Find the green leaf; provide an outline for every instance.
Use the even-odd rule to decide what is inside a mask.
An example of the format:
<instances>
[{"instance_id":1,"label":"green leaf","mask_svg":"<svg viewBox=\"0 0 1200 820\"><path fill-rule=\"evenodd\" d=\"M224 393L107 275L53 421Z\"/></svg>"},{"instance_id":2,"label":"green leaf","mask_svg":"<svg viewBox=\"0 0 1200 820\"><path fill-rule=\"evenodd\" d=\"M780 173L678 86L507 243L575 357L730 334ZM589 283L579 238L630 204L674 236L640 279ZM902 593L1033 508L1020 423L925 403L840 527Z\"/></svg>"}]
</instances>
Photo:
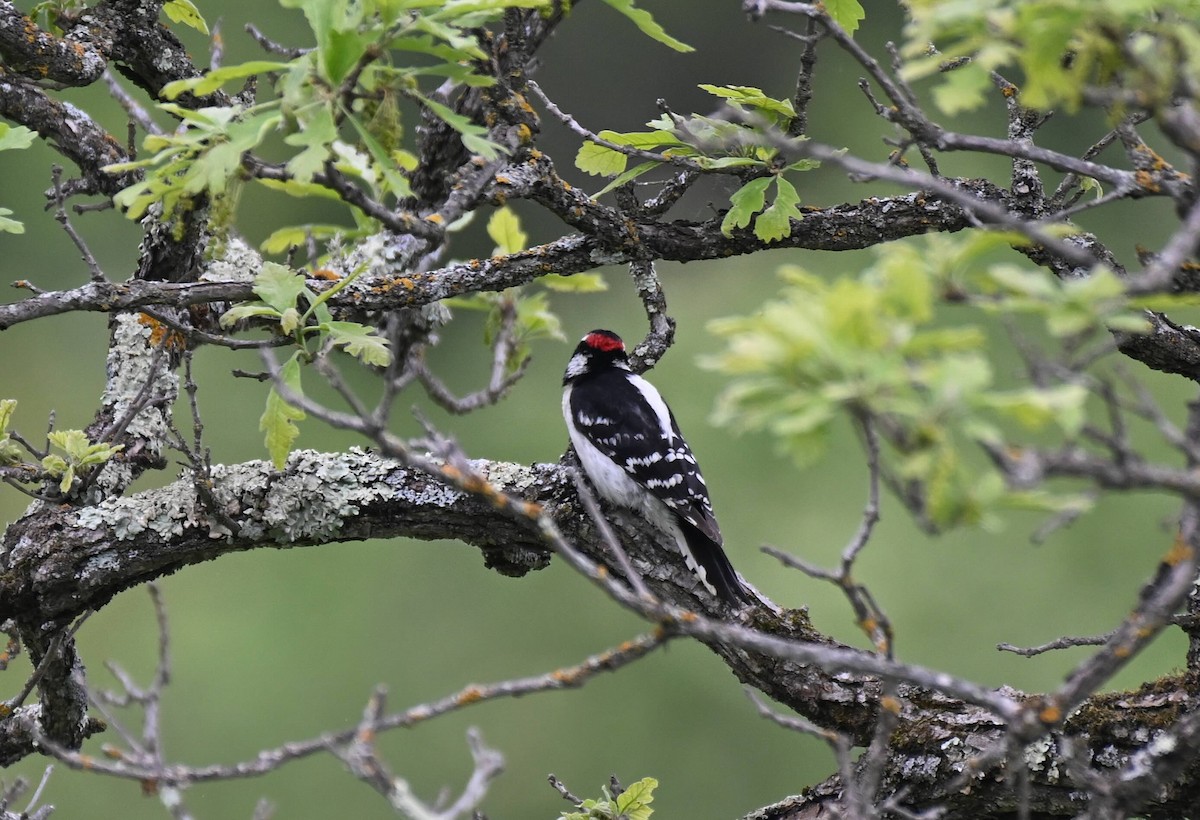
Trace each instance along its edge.
<instances>
[{"instance_id":1,"label":"green leaf","mask_svg":"<svg viewBox=\"0 0 1200 820\"><path fill-rule=\"evenodd\" d=\"M599 292L607 290L608 286L601 274L595 273L579 273L568 276L556 274L549 274L539 278L538 282L551 290L556 292L589 293Z\"/></svg>"},{"instance_id":2,"label":"green leaf","mask_svg":"<svg viewBox=\"0 0 1200 820\"><path fill-rule=\"evenodd\" d=\"M281 332L290 336L301 324L302 318L298 309L294 307L288 307L279 317L279 324Z\"/></svg>"},{"instance_id":3,"label":"green leaf","mask_svg":"<svg viewBox=\"0 0 1200 820\"><path fill-rule=\"evenodd\" d=\"M279 191L296 198L317 197L341 201L340 194L325 186L309 182L303 183L292 180L258 179L259 184L269 189Z\"/></svg>"},{"instance_id":4,"label":"green leaf","mask_svg":"<svg viewBox=\"0 0 1200 820\"><path fill-rule=\"evenodd\" d=\"M309 112L302 122L300 130L285 137L284 142L290 145L305 148L287 161L286 167L298 183L310 183L314 175L323 168L324 164L331 156L330 144L338 138L338 130L330 106L322 105Z\"/></svg>"},{"instance_id":5,"label":"green leaf","mask_svg":"<svg viewBox=\"0 0 1200 820\"><path fill-rule=\"evenodd\" d=\"M829 16L849 34L853 34L857 29L860 23L865 17L865 12L858 0L823 0L822 4Z\"/></svg>"},{"instance_id":6,"label":"green leaf","mask_svg":"<svg viewBox=\"0 0 1200 820\"><path fill-rule=\"evenodd\" d=\"M37 135L35 131L23 126L14 126L7 123L0 123L0 150L11 150L28 148L33 142Z\"/></svg>"},{"instance_id":7,"label":"green leaf","mask_svg":"<svg viewBox=\"0 0 1200 820\"><path fill-rule=\"evenodd\" d=\"M9 209L0 207L0 232L4 232L18 234L24 234L25 228L22 222L9 218L8 215L14 213Z\"/></svg>"},{"instance_id":8,"label":"green leaf","mask_svg":"<svg viewBox=\"0 0 1200 820\"><path fill-rule=\"evenodd\" d=\"M800 220L802 216L797 206L800 201L798 193L793 185L781 176L776 176L775 180L776 186L776 195L772 205L761 213L755 221L754 235L765 242L777 241L790 235L792 219Z\"/></svg>"},{"instance_id":9,"label":"green leaf","mask_svg":"<svg viewBox=\"0 0 1200 820\"><path fill-rule=\"evenodd\" d=\"M754 215L762 210L765 204L765 194L767 187L771 184L772 177L767 176L750 180L730 196L731 207L722 222L721 231L724 236L730 237L734 229L743 228L749 225Z\"/></svg>"},{"instance_id":10,"label":"green leaf","mask_svg":"<svg viewBox=\"0 0 1200 820\"><path fill-rule=\"evenodd\" d=\"M663 129L656 129L648 132L618 132L610 130L602 130L596 135L602 139L615 144L645 150L650 150L664 146L686 146L671 130Z\"/></svg>"},{"instance_id":11,"label":"green leaf","mask_svg":"<svg viewBox=\"0 0 1200 820\"><path fill-rule=\"evenodd\" d=\"M23 463L25 452L21 446L7 435L0 436L0 465L12 466Z\"/></svg>"},{"instance_id":12,"label":"green leaf","mask_svg":"<svg viewBox=\"0 0 1200 820\"><path fill-rule=\"evenodd\" d=\"M654 810L647 805L654 800L653 792L659 785L657 779L646 777L628 786L624 792L616 798L616 807L619 814L633 820L647 820L652 815Z\"/></svg>"},{"instance_id":13,"label":"green leaf","mask_svg":"<svg viewBox=\"0 0 1200 820\"><path fill-rule=\"evenodd\" d=\"M6 434L13 414L18 404L17 400L11 399L0 400L0 435Z\"/></svg>"},{"instance_id":14,"label":"green leaf","mask_svg":"<svg viewBox=\"0 0 1200 820\"><path fill-rule=\"evenodd\" d=\"M173 81L162 88L162 95L165 99L172 100L189 91L199 96L206 96L214 92L227 82L271 71L277 71L287 68L290 64L276 61L250 61L245 63L218 68L199 77Z\"/></svg>"},{"instance_id":15,"label":"green leaf","mask_svg":"<svg viewBox=\"0 0 1200 820\"><path fill-rule=\"evenodd\" d=\"M220 316L220 325L227 328L238 322L251 317L262 316L278 319L282 313L276 309L260 303L234 306Z\"/></svg>"},{"instance_id":16,"label":"green leaf","mask_svg":"<svg viewBox=\"0 0 1200 820\"><path fill-rule=\"evenodd\" d=\"M625 171L628 160L627 155L590 141L584 141L577 153L575 159L575 164L578 169L591 175L604 176L613 176L618 175Z\"/></svg>"},{"instance_id":17,"label":"green leaf","mask_svg":"<svg viewBox=\"0 0 1200 820\"><path fill-rule=\"evenodd\" d=\"M982 399L983 403L1031 430L1039 430L1051 424L1057 425L1067 436L1074 437L1080 432L1086 420L1085 406L1088 396L1088 390L1081 385L1065 384L1047 388L1033 388L985 394Z\"/></svg>"},{"instance_id":18,"label":"green leaf","mask_svg":"<svg viewBox=\"0 0 1200 820\"><path fill-rule=\"evenodd\" d=\"M519 218L511 208L505 206L495 211L489 219L487 226L487 233L496 245L493 254L513 254L525 249L528 237L521 227Z\"/></svg>"},{"instance_id":19,"label":"green leaf","mask_svg":"<svg viewBox=\"0 0 1200 820\"><path fill-rule=\"evenodd\" d=\"M790 100L782 100L769 97L761 89L748 86L720 86L700 83L699 88L713 95L736 104L775 114L784 119L792 119L795 115L795 110Z\"/></svg>"},{"instance_id":20,"label":"green leaf","mask_svg":"<svg viewBox=\"0 0 1200 820\"><path fill-rule=\"evenodd\" d=\"M633 0L603 0L607 5L625 16L633 22L643 34L679 52L692 52L694 48L668 35L665 31L653 18L649 12L635 7Z\"/></svg>"},{"instance_id":21,"label":"green leaf","mask_svg":"<svg viewBox=\"0 0 1200 820\"><path fill-rule=\"evenodd\" d=\"M327 330L331 335L334 345L342 347L351 355L356 357L365 364L384 367L390 364L392 358L388 340L376 334L375 329L352 321L332 321L321 324L322 329Z\"/></svg>"},{"instance_id":22,"label":"green leaf","mask_svg":"<svg viewBox=\"0 0 1200 820\"><path fill-rule=\"evenodd\" d=\"M210 34L206 23L196 7L190 0L168 0L163 6L163 10L172 22L184 24L206 35Z\"/></svg>"},{"instance_id":23,"label":"green leaf","mask_svg":"<svg viewBox=\"0 0 1200 820\"><path fill-rule=\"evenodd\" d=\"M260 419L259 430L265 433L265 446L276 470L283 470L293 444L300 433L294 422L305 419L305 412L292 406L285 401L276 388L272 387L267 399L266 407ZM297 395L303 395L299 359L300 353L296 352L280 369L279 379L289 391Z\"/></svg>"},{"instance_id":24,"label":"green leaf","mask_svg":"<svg viewBox=\"0 0 1200 820\"><path fill-rule=\"evenodd\" d=\"M363 55L375 36L370 30L360 32L354 29L343 31L334 31L330 33L324 48L320 49L321 63L324 70L324 75L332 85L340 85L347 77Z\"/></svg>"},{"instance_id":25,"label":"green leaf","mask_svg":"<svg viewBox=\"0 0 1200 820\"><path fill-rule=\"evenodd\" d=\"M60 493L67 494L71 489L76 473L74 465L67 464L63 471L61 480L59 484Z\"/></svg>"},{"instance_id":26,"label":"green leaf","mask_svg":"<svg viewBox=\"0 0 1200 820\"><path fill-rule=\"evenodd\" d=\"M990 73L975 63L969 63L949 72L945 80L933 89L934 101L940 110L951 116L981 107L986 102L986 94L991 87Z\"/></svg>"},{"instance_id":27,"label":"green leaf","mask_svg":"<svg viewBox=\"0 0 1200 820\"><path fill-rule=\"evenodd\" d=\"M56 454L49 454L41 460L41 466L48 474L54 477L62 476L64 472L68 469L68 462L63 458Z\"/></svg>"},{"instance_id":28,"label":"green leaf","mask_svg":"<svg viewBox=\"0 0 1200 820\"><path fill-rule=\"evenodd\" d=\"M50 444L65 452L70 459L77 460L83 456L90 444L89 440L81 430L67 430L50 432L47 437Z\"/></svg>"},{"instance_id":29,"label":"green leaf","mask_svg":"<svg viewBox=\"0 0 1200 820\"><path fill-rule=\"evenodd\" d=\"M535 340L549 338L565 342L566 338L562 331L560 318L550 310L546 293L542 291L526 296L521 296L514 301L517 313L516 324L516 331L522 347ZM523 350L517 352L518 360Z\"/></svg>"},{"instance_id":30,"label":"green leaf","mask_svg":"<svg viewBox=\"0 0 1200 820\"><path fill-rule=\"evenodd\" d=\"M123 449L124 445L112 445L105 443L92 444L83 431L78 430L52 431L47 437L50 444L66 454L66 459L53 453L42 459L43 469L52 476L62 476L58 489L64 494L68 493L77 473L85 468L102 465Z\"/></svg>"},{"instance_id":31,"label":"green leaf","mask_svg":"<svg viewBox=\"0 0 1200 820\"><path fill-rule=\"evenodd\" d=\"M309 235L318 240L331 238L337 235L351 236L357 234L357 230L334 224L310 224L298 226L289 226L278 229L270 234L262 243L260 247L265 253L274 254L284 253L293 247L301 247L307 242Z\"/></svg>"},{"instance_id":32,"label":"green leaf","mask_svg":"<svg viewBox=\"0 0 1200 820\"><path fill-rule=\"evenodd\" d=\"M659 167L662 163L651 160L642 163L618 175L605 186L594 194L592 198L597 198L602 195L633 180L645 173L655 168Z\"/></svg>"},{"instance_id":33,"label":"green leaf","mask_svg":"<svg viewBox=\"0 0 1200 820\"><path fill-rule=\"evenodd\" d=\"M989 278L1006 290L1015 294L1051 301L1055 301L1059 288L1058 282L1044 270L1023 268L1016 265L1006 264L990 266L987 272Z\"/></svg>"},{"instance_id":34,"label":"green leaf","mask_svg":"<svg viewBox=\"0 0 1200 820\"><path fill-rule=\"evenodd\" d=\"M253 291L262 301L281 314L289 308L295 307L299 296L307 291L304 277L283 265L267 261L255 278Z\"/></svg>"}]
</instances>

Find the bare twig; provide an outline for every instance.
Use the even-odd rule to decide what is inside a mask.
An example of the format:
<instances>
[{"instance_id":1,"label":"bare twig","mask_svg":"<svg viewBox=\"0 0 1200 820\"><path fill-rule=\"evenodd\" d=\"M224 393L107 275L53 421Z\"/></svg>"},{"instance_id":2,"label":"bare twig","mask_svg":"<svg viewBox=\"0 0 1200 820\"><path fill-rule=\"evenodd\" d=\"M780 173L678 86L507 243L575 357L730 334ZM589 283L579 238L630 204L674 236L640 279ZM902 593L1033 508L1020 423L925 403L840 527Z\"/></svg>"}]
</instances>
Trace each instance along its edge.
<instances>
[{"instance_id":1,"label":"bare twig","mask_svg":"<svg viewBox=\"0 0 1200 820\"><path fill-rule=\"evenodd\" d=\"M674 632L661 629L625 642L618 647L586 658L581 663L538 675L486 684L473 684L440 699L420 704L401 712L382 714L373 721L375 732L381 732L403 727L410 727L461 709L499 699L521 697L538 692L578 688L600 673L618 670L642 658L676 636ZM291 762L352 743L360 725L307 740L293 742L259 752L255 758L238 763L194 767L179 765L163 765L111 750L112 760L101 760L63 747L44 737L38 737L49 753L73 769L85 769L124 779L151 780L163 785L190 786L205 782L240 779L265 775Z\"/></svg>"},{"instance_id":2,"label":"bare twig","mask_svg":"<svg viewBox=\"0 0 1200 820\"><path fill-rule=\"evenodd\" d=\"M50 645L33 672L16 696L3 702L5 707L3 714L8 715L21 706L32 691L42 679L51 664L58 660L64 646L71 641L75 635L92 613L88 611L79 617L69 626L59 631L51 640Z\"/></svg>"},{"instance_id":3,"label":"bare twig","mask_svg":"<svg viewBox=\"0 0 1200 820\"><path fill-rule=\"evenodd\" d=\"M52 168L52 181L53 203L56 207L54 217L79 251L89 271L91 282L105 282L107 278L87 244L71 223L65 208L65 196L62 184L62 167L55 164Z\"/></svg>"},{"instance_id":4,"label":"bare twig","mask_svg":"<svg viewBox=\"0 0 1200 820\"><path fill-rule=\"evenodd\" d=\"M615 559L623 574L637 594L651 601L656 599L650 591L639 573L633 565L628 555L600 509L599 505L583 477L582 472L572 465L570 469L576 490L587 513L597 527L602 539Z\"/></svg>"},{"instance_id":5,"label":"bare twig","mask_svg":"<svg viewBox=\"0 0 1200 820\"><path fill-rule=\"evenodd\" d=\"M544 92L536 82L529 80L528 87L552 115L565 125L575 134L585 140L633 158L653 161L674 166L694 172L700 172L704 170L699 164L685 157L640 149L612 142L587 129L570 115L562 111Z\"/></svg>"},{"instance_id":6,"label":"bare twig","mask_svg":"<svg viewBox=\"0 0 1200 820\"><path fill-rule=\"evenodd\" d=\"M1087 646L1094 646L1103 645L1115 634L1111 631L1102 635L1092 636L1065 636L1041 645L1023 648L1004 642L997 644L997 650L1009 652L1026 657L1032 657L1047 652L1060 649Z\"/></svg>"},{"instance_id":7,"label":"bare twig","mask_svg":"<svg viewBox=\"0 0 1200 820\"><path fill-rule=\"evenodd\" d=\"M866 587L854 580L853 571L854 564L862 550L867 544L880 517L880 483L881 469L879 443L874 421L863 413L858 419L865 443L868 463L868 496L857 531L843 550L839 568L835 571L824 570L794 556L769 546L763 547L763 551L778 559L787 566L797 569L815 578L829 581L841 589L852 606L858 624L879 651L892 658L894 637L889 620Z\"/></svg>"}]
</instances>

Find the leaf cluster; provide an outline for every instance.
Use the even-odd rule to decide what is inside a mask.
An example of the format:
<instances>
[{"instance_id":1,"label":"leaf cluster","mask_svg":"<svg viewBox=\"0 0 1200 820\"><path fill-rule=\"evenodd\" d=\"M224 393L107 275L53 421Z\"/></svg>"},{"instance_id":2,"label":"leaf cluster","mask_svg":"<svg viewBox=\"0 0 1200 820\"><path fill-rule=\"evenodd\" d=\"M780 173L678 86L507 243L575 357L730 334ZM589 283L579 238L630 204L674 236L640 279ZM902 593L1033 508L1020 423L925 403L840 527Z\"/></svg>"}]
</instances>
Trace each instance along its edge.
<instances>
[{"instance_id":1,"label":"leaf cluster","mask_svg":"<svg viewBox=\"0 0 1200 820\"><path fill-rule=\"evenodd\" d=\"M282 164L284 176L263 183L292 195L340 197L331 188L313 183L314 177L329 165L364 185L375 200L402 200L412 195L406 173L416 167L416 157L399 143L404 132L399 103L402 99L417 103L455 129L467 150L485 158L497 158L503 149L487 138L487 129L431 97L421 86L427 78L479 87L493 85L495 79L475 69L488 58L472 30L498 18L505 9L543 7L547 0L456 0L434 3L427 0L282 0L283 6L303 11L317 46L289 61L257 60L225 66L198 77L169 83L162 92L171 101L189 93L205 100L232 81L267 81L275 94L263 102L210 106L195 110L168 101L159 107L183 122L178 133L148 136L145 141L146 158L107 167L113 173L141 169L146 177L120 193L116 200L131 219L140 218L151 204L161 203L164 215L170 217L199 195L220 196L242 175L243 155L263 149L269 138L280 135L291 153ZM303 237L312 227L273 234L265 246L276 251ZM318 226L321 236L331 233L330 226ZM183 8L171 3L171 10L186 16ZM369 226L359 223L360 234Z\"/></svg>"},{"instance_id":2,"label":"leaf cluster","mask_svg":"<svg viewBox=\"0 0 1200 820\"><path fill-rule=\"evenodd\" d=\"M46 437L52 450L41 457L40 470L32 474L58 479L58 490L63 495L69 494L76 478L104 464L123 449L123 445L91 442L82 430L51 431ZM0 400L0 467L29 466L25 461L25 450L11 435L9 427L18 403L12 399Z\"/></svg>"},{"instance_id":3,"label":"leaf cluster","mask_svg":"<svg viewBox=\"0 0 1200 820\"><path fill-rule=\"evenodd\" d=\"M545 290L532 290L526 287L508 288L501 292L484 291L444 300L445 304L452 307L485 312L484 343L491 347L506 326L512 338L506 368L510 373L529 356L531 343L540 339L566 340L559 318L550 308L547 290L570 293L591 293L605 290L607 286L603 278L597 273L582 273L567 277L551 273L536 280ZM528 237L516 213L507 205L496 210L487 223L487 233L495 244L493 255L507 255L519 253L527 247Z\"/></svg>"},{"instance_id":4,"label":"leaf cluster","mask_svg":"<svg viewBox=\"0 0 1200 820\"><path fill-rule=\"evenodd\" d=\"M267 261L256 278L253 289L260 301L237 305L222 315L220 322L225 328L247 320L264 320L276 326L280 332L293 337L297 348L282 368L280 381L293 396L303 396L300 371L301 363L310 361L326 346L340 348L366 365L385 366L392 362L388 340L378 335L373 328L360 323L334 319L327 305L329 299L353 280L355 275L346 276L334 286L317 295L309 288L305 277L279 264ZM281 469L299 432L294 422L304 419L304 412L291 405L277 385L272 387L260 424L268 451L277 469Z\"/></svg>"},{"instance_id":5,"label":"leaf cluster","mask_svg":"<svg viewBox=\"0 0 1200 820\"><path fill-rule=\"evenodd\" d=\"M730 107L747 115L746 122L735 122L725 118L693 114L686 117L668 113L647 123L648 131L625 132L601 131L597 136L614 147L587 140L578 151L575 164L583 172L613 178L596 196L606 193L676 159L685 160L689 166L703 172L733 173L750 178L730 197L730 207L720 229L728 237L733 230L754 225L754 234L764 242L776 241L790 235L790 220L801 218L799 193L783 174L814 169L820 164L810 159L788 160L766 135L767 131L785 130L796 114L791 100L773 98L755 87L702 84L698 87L725 102ZM649 159L629 168L630 155L619 148L659 152L664 159ZM771 204L767 205L768 191L772 191Z\"/></svg>"},{"instance_id":6,"label":"leaf cluster","mask_svg":"<svg viewBox=\"0 0 1200 820\"><path fill-rule=\"evenodd\" d=\"M23 126L13 126L6 123L0 122L0 151L25 149L30 146L37 135L34 131ZM9 218L13 211L7 208L0 207L0 232L16 233L17 234L24 233L24 226L22 222Z\"/></svg>"},{"instance_id":7,"label":"leaf cluster","mask_svg":"<svg viewBox=\"0 0 1200 820\"><path fill-rule=\"evenodd\" d=\"M615 798L607 786L601 787L604 797L600 799L585 799L578 806L581 811L565 812L560 815L560 820L648 820L655 810L648 805L654 800L653 792L659 785L657 779L646 777L632 784Z\"/></svg>"},{"instance_id":8,"label":"leaf cluster","mask_svg":"<svg viewBox=\"0 0 1200 820\"><path fill-rule=\"evenodd\" d=\"M969 57L969 61L943 75L933 94L939 107L948 114L980 108L991 85L990 71L1020 71L1021 104L1035 109L1078 108L1088 92L1101 92L1120 108L1127 103L1153 108L1166 104L1200 72L1200 26L1194 1L1099 0L916 0L908 5L911 17L905 35L906 76L911 79L937 75L947 63Z\"/></svg>"},{"instance_id":9,"label":"leaf cluster","mask_svg":"<svg viewBox=\"0 0 1200 820\"><path fill-rule=\"evenodd\" d=\"M975 267L997 238L981 231L976 242L952 243L931 237L922 247L907 242L891 246L860 274L828 280L791 265L780 271L787 287L755 315L715 320L709 327L726 341L726 349L705 363L733 377L717 404L716 421L740 429L767 431L799 463L810 463L822 454L836 420L844 416L875 419L890 444L889 467L899 483L922 488L925 515L935 527L997 523L992 512L1005 505L1058 511L1083 504L1081 497L1007 491L999 473L967 458L965 444L973 441L1003 447L1013 433L1027 435L1052 428L1069 441L1079 434L1086 419L1087 389L1075 382L1005 389L998 385L985 331L976 323L949 323L940 313L942 285L953 272ZM1050 284L1039 295L989 292L988 309L1003 310L1021 298L1031 310L1034 303L1051 323L1064 302L1076 304L1079 315L1108 315L1113 294L1101 288L1073 287L1068 294L1044 271L1026 272Z\"/></svg>"}]
</instances>

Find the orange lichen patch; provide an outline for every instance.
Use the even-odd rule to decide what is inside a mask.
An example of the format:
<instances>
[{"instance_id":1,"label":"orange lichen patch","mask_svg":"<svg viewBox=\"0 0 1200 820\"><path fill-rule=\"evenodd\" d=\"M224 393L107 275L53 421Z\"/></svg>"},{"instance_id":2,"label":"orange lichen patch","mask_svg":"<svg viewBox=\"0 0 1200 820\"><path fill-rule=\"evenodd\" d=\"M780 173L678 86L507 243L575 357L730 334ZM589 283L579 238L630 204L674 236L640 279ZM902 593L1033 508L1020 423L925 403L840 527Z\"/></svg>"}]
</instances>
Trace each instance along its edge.
<instances>
[{"instance_id":1,"label":"orange lichen patch","mask_svg":"<svg viewBox=\"0 0 1200 820\"><path fill-rule=\"evenodd\" d=\"M441 224L444 222L444 218L438 213L434 213L425 217L425 220L437 224Z\"/></svg>"},{"instance_id":2,"label":"orange lichen patch","mask_svg":"<svg viewBox=\"0 0 1200 820\"><path fill-rule=\"evenodd\" d=\"M1123 659L1130 657L1133 648L1126 644L1122 644L1114 648L1113 653L1115 657Z\"/></svg>"},{"instance_id":3,"label":"orange lichen patch","mask_svg":"<svg viewBox=\"0 0 1200 820\"><path fill-rule=\"evenodd\" d=\"M1169 551L1162 561L1169 566L1175 566L1191 560L1193 556L1193 551L1191 547L1184 539L1181 534L1177 534Z\"/></svg>"},{"instance_id":4,"label":"orange lichen patch","mask_svg":"<svg viewBox=\"0 0 1200 820\"><path fill-rule=\"evenodd\" d=\"M1150 164L1154 170L1161 171L1171 169L1172 165L1145 143L1140 143L1132 149L1137 153L1149 158Z\"/></svg>"},{"instance_id":5,"label":"orange lichen patch","mask_svg":"<svg viewBox=\"0 0 1200 820\"><path fill-rule=\"evenodd\" d=\"M1005 82L1000 89L1003 97L1010 98L1017 94L1018 90L1016 86Z\"/></svg>"},{"instance_id":6,"label":"orange lichen patch","mask_svg":"<svg viewBox=\"0 0 1200 820\"><path fill-rule=\"evenodd\" d=\"M502 185L510 185L511 181L508 177L503 175L497 174L494 178L495 183Z\"/></svg>"},{"instance_id":7,"label":"orange lichen patch","mask_svg":"<svg viewBox=\"0 0 1200 820\"><path fill-rule=\"evenodd\" d=\"M543 507L541 504L534 502L526 502L521 509L523 515L529 518L537 518L543 513Z\"/></svg>"},{"instance_id":8,"label":"orange lichen patch","mask_svg":"<svg viewBox=\"0 0 1200 820\"><path fill-rule=\"evenodd\" d=\"M365 727L357 732L356 733L356 739L360 742L366 744L373 744L376 737L376 733L368 727Z\"/></svg>"},{"instance_id":9,"label":"orange lichen patch","mask_svg":"<svg viewBox=\"0 0 1200 820\"><path fill-rule=\"evenodd\" d=\"M310 276L313 278L326 281L339 281L343 278L342 275L335 271L325 268L320 268L311 272Z\"/></svg>"},{"instance_id":10,"label":"orange lichen patch","mask_svg":"<svg viewBox=\"0 0 1200 820\"><path fill-rule=\"evenodd\" d=\"M900 701L896 698L892 696L884 696L879 700L879 705L881 709L895 715L899 715L902 708Z\"/></svg>"},{"instance_id":11,"label":"orange lichen patch","mask_svg":"<svg viewBox=\"0 0 1200 820\"><path fill-rule=\"evenodd\" d=\"M540 160L543 156L542 152L535 148L529 150L529 154L530 160L537 161L535 160Z\"/></svg>"},{"instance_id":12,"label":"orange lichen patch","mask_svg":"<svg viewBox=\"0 0 1200 820\"><path fill-rule=\"evenodd\" d=\"M0 718L7 718L12 712L11 708L5 703L0 703Z\"/></svg>"},{"instance_id":13,"label":"orange lichen patch","mask_svg":"<svg viewBox=\"0 0 1200 820\"><path fill-rule=\"evenodd\" d=\"M163 323L144 313L138 313L138 319L139 323L151 328L150 342L151 346L156 347L164 346L172 351L181 351L186 348L186 338L181 334L171 329Z\"/></svg>"},{"instance_id":14,"label":"orange lichen patch","mask_svg":"<svg viewBox=\"0 0 1200 820\"><path fill-rule=\"evenodd\" d=\"M1049 725L1057 724L1062 720L1063 716L1061 708L1056 704L1051 703L1044 706L1038 713L1038 719L1043 723Z\"/></svg>"},{"instance_id":15,"label":"orange lichen patch","mask_svg":"<svg viewBox=\"0 0 1200 820\"><path fill-rule=\"evenodd\" d=\"M123 760L125 756L121 749L111 744L106 743L101 746L102 753L108 758L116 760Z\"/></svg>"},{"instance_id":16,"label":"orange lichen patch","mask_svg":"<svg viewBox=\"0 0 1200 820\"><path fill-rule=\"evenodd\" d=\"M579 685L581 681L585 676L585 670L579 667L573 667L554 670L549 675L549 677L563 686L572 687Z\"/></svg>"},{"instance_id":17,"label":"orange lichen patch","mask_svg":"<svg viewBox=\"0 0 1200 820\"><path fill-rule=\"evenodd\" d=\"M370 292L381 295L385 295L390 293L398 288L403 288L408 291L414 290L417 286L418 281L421 277L418 273L410 277L397 277L384 280L377 285L370 288Z\"/></svg>"},{"instance_id":18,"label":"orange lichen patch","mask_svg":"<svg viewBox=\"0 0 1200 820\"><path fill-rule=\"evenodd\" d=\"M1144 189L1149 191L1156 192L1160 192L1160 187L1154 177L1149 171L1143 170L1139 170L1135 172L1135 179L1138 185Z\"/></svg>"},{"instance_id":19,"label":"orange lichen patch","mask_svg":"<svg viewBox=\"0 0 1200 820\"><path fill-rule=\"evenodd\" d=\"M527 125L522 123L517 126L517 134L520 144L526 144L532 140L533 134L532 129Z\"/></svg>"},{"instance_id":20,"label":"orange lichen patch","mask_svg":"<svg viewBox=\"0 0 1200 820\"><path fill-rule=\"evenodd\" d=\"M469 705L480 701L485 697L483 692L478 686L469 686L457 695L455 699L456 705L460 706Z\"/></svg>"},{"instance_id":21,"label":"orange lichen patch","mask_svg":"<svg viewBox=\"0 0 1200 820\"><path fill-rule=\"evenodd\" d=\"M159 790L159 783L157 779L148 778L140 781L141 790L143 795L148 797L157 795Z\"/></svg>"}]
</instances>

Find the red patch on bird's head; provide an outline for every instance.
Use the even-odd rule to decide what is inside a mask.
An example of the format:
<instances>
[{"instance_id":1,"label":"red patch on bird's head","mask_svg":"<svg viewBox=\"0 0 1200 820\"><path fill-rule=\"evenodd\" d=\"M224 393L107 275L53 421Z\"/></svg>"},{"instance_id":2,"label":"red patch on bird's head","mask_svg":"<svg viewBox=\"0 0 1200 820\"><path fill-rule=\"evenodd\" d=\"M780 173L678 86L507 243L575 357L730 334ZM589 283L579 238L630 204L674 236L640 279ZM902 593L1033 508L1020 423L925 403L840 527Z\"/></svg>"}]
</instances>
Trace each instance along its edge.
<instances>
[{"instance_id":1,"label":"red patch on bird's head","mask_svg":"<svg viewBox=\"0 0 1200 820\"><path fill-rule=\"evenodd\" d=\"M624 350L624 344L621 338L616 334L607 330L593 330L584 337L584 342L590 347L599 351L608 352Z\"/></svg>"}]
</instances>

